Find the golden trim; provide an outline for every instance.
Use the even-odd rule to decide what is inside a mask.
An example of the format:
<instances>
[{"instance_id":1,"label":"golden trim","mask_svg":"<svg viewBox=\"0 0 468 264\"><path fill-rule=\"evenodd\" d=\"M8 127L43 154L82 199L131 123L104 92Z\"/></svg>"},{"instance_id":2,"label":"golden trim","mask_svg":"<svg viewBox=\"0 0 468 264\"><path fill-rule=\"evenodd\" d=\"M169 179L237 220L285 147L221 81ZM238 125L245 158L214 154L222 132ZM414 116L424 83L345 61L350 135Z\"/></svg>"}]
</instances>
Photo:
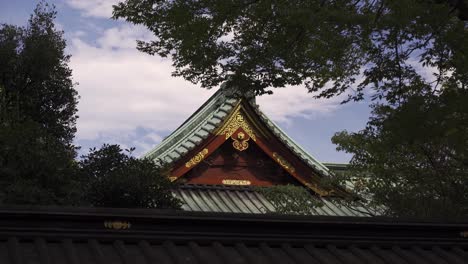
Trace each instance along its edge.
<instances>
[{"instance_id":1,"label":"golden trim","mask_svg":"<svg viewBox=\"0 0 468 264\"><path fill-rule=\"evenodd\" d=\"M295 168L287 161L281 156L278 153L274 152L272 154L275 160L287 171L291 173L293 173L295 172Z\"/></svg>"},{"instance_id":2,"label":"golden trim","mask_svg":"<svg viewBox=\"0 0 468 264\"><path fill-rule=\"evenodd\" d=\"M252 128L246 120L245 116L240 112L241 106L240 108L240 104L241 100L239 102L232 114L225 123L216 134L217 135L222 135L224 134L226 139L227 139L233 135L235 131L239 128L241 128L254 140L252 141L256 141L256 136Z\"/></svg>"},{"instance_id":3,"label":"golden trim","mask_svg":"<svg viewBox=\"0 0 468 264\"><path fill-rule=\"evenodd\" d=\"M170 176L169 179L172 183L174 181L178 179L177 178L176 176Z\"/></svg>"},{"instance_id":4,"label":"golden trim","mask_svg":"<svg viewBox=\"0 0 468 264\"><path fill-rule=\"evenodd\" d=\"M329 191L325 191L320 189L317 184L312 184L307 182L303 182L304 185L311 189L315 192L320 196L326 196L330 195L330 193Z\"/></svg>"},{"instance_id":5,"label":"golden trim","mask_svg":"<svg viewBox=\"0 0 468 264\"><path fill-rule=\"evenodd\" d=\"M276 152L273 152L272 155L274 158L284 169L292 174L295 172L295 168L292 165ZM315 182L314 184L307 182L303 180L300 180L304 185L311 189L319 195L322 196L326 196L331 194L329 193L331 192L320 189L318 185Z\"/></svg>"},{"instance_id":6,"label":"golden trim","mask_svg":"<svg viewBox=\"0 0 468 264\"><path fill-rule=\"evenodd\" d=\"M239 132L238 134L237 132L237 137L234 137L234 135L230 136L233 141L232 146L239 151L243 151L247 149L249 146L248 142L247 141L251 138L245 138L245 134L243 132Z\"/></svg>"},{"instance_id":7,"label":"golden trim","mask_svg":"<svg viewBox=\"0 0 468 264\"><path fill-rule=\"evenodd\" d=\"M205 155L209 152L207 148L204 148L203 150L198 153L187 162L186 162L185 166L188 168L189 168L197 164L202 161L205 157Z\"/></svg>"},{"instance_id":8,"label":"golden trim","mask_svg":"<svg viewBox=\"0 0 468 264\"><path fill-rule=\"evenodd\" d=\"M104 223L104 227L108 229L123 230L132 228L130 222L122 221L105 221Z\"/></svg>"},{"instance_id":9,"label":"golden trim","mask_svg":"<svg viewBox=\"0 0 468 264\"><path fill-rule=\"evenodd\" d=\"M222 180L222 183L226 185L251 185L251 182L248 180L240 180L228 179L224 179L226 180Z\"/></svg>"}]
</instances>

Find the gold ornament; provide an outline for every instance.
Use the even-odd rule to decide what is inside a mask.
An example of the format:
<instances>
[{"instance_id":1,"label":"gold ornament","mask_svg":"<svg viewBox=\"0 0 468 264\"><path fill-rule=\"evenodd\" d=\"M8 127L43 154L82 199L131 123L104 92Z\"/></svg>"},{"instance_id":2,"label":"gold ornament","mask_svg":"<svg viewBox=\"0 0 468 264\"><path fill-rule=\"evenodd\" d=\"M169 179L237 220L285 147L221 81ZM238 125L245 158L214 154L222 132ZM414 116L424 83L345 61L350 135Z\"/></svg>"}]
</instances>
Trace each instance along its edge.
<instances>
[{"instance_id":1,"label":"gold ornament","mask_svg":"<svg viewBox=\"0 0 468 264\"><path fill-rule=\"evenodd\" d=\"M242 151L246 150L249 146L248 142L247 142L250 138L245 139L245 134L242 132L238 132L237 137L234 137L234 135L231 136L232 141L233 139L233 143L232 143L234 148L240 151Z\"/></svg>"},{"instance_id":2,"label":"gold ornament","mask_svg":"<svg viewBox=\"0 0 468 264\"><path fill-rule=\"evenodd\" d=\"M246 122L244 116L238 111L240 110L236 110L236 111L227 121L223 127L219 130L218 135L222 135L224 134L226 139L227 139L233 135L238 128L242 128L253 141L256 141L256 136L249 124Z\"/></svg>"},{"instance_id":3,"label":"gold ornament","mask_svg":"<svg viewBox=\"0 0 468 264\"><path fill-rule=\"evenodd\" d=\"M275 160L287 171L291 173L293 173L295 172L295 168L287 161L281 156L278 153L274 152L272 154Z\"/></svg>"},{"instance_id":4,"label":"gold ornament","mask_svg":"<svg viewBox=\"0 0 468 264\"><path fill-rule=\"evenodd\" d=\"M321 189L316 183L312 184L308 182L303 182L304 185L311 189L315 192L320 196L327 196L331 194L332 192Z\"/></svg>"},{"instance_id":5,"label":"gold ornament","mask_svg":"<svg viewBox=\"0 0 468 264\"><path fill-rule=\"evenodd\" d=\"M197 164L203 160L208 152L209 152L207 148L204 149L198 153L187 162L186 162L185 166L188 168L189 168Z\"/></svg>"},{"instance_id":6,"label":"gold ornament","mask_svg":"<svg viewBox=\"0 0 468 264\"><path fill-rule=\"evenodd\" d=\"M110 229L121 230L126 229L130 229L131 227L131 226L130 222L120 221L105 221L104 223L104 227Z\"/></svg>"},{"instance_id":7,"label":"gold ornament","mask_svg":"<svg viewBox=\"0 0 468 264\"><path fill-rule=\"evenodd\" d=\"M246 180L238 180L228 179L224 179L226 180L222 180L222 183L226 185L250 185L251 183L250 181Z\"/></svg>"}]
</instances>

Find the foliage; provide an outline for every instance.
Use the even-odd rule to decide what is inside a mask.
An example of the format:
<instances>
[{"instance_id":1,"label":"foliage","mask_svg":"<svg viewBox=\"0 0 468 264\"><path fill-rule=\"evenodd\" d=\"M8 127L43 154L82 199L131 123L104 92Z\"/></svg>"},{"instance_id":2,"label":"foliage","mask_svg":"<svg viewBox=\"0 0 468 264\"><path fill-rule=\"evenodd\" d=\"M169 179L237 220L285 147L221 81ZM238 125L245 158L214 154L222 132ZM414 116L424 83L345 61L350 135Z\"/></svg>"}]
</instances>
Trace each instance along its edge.
<instances>
[{"instance_id":1,"label":"foliage","mask_svg":"<svg viewBox=\"0 0 468 264\"><path fill-rule=\"evenodd\" d=\"M158 166L150 160L146 159L139 159L125 154L119 145L108 145L104 144L100 149L91 149L90 153L82 157L80 164L82 174L87 182L84 193L84 199L93 206L108 207L126 207L155 208L180 208L180 201L173 197L171 192L172 184L164 173L164 169Z\"/></svg>"},{"instance_id":2,"label":"foliage","mask_svg":"<svg viewBox=\"0 0 468 264\"><path fill-rule=\"evenodd\" d=\"M225 81L230 89L252 90L257 94L268 93L270 88L303 84L318 97L328 98L342 94L349 95L345 101L363 100L368 94L373 101L373 113L365 129L357 133L339 132L333 138L339 149L355 155L352 160L353 173L338 178L341 184L347 184L353 179L358 194L370 198L370 203L378 209L384 208L389 215L454 217L467 216L467 147L468 31L468 2L447 0L400 0L396 1L366 0L303 1L299 0L171 1L127 0L114 6L114 18L123 18L130 22L143 25L153 32L156 39L148 42L138 41L137 48L144 52L172 58L175 74L209 89Z\"/></svg>"},{"instance_id":3,"label":"foliage","mask_svg":"<svg viewBox=\"0 0 468 264\"><path fill-rule=\"evenodd\" d=\"M0 204L77 204L78 183L74 178L77 166L74 160L75 148L72 144L75 129L77 93L74 89L68 64L69 56L64 54L65 44L62 32L56 30L53 21L56 14L54 9L40 2L26 27L7 25L0 25Z\"/></svg>"},{"instance_id":4,"label":"foliage","mask_svg":"<svg viewBox=\"0 0 468 264\"><path fill-rule=\"evenodd\" d=\"M174 74L195 83L201 83L202 87L211 88L225 81L230 88L254 90L258 95L267 92L269 87L305 84L311 92L318 92L319 97L330 97L345 93L349 94L348 100L362 100L366 88L373 89L373 99L386 99L390 103L398 102L402 94L412 94L422 90L433 91L443 83L449 82L465 88L468 77L468 37L466 19L467 1L417 0L383 1L349 0L320 1L316 0L241 0L229 1L187 0L165 1L139 0L127 0L114 6L114 18L123 18L130 22L143 25L153 32L156 39L148 42L138 41L138 49L144 52L172 58L175 69ZM434 71L435 77L426 76L423 69Z\"/></svg>"},{"instance_id":5,"label":"foliage","mask_svg":"<svg viewBox=\"0 0 468 264\"><path fill-rule=\"evenodd\" d=\"M335 134L332 140L338 145L338 149L353 154L351 173L340 178L344 182L354 182L354 190L361 196L368 197L371 205L385 209L387 215L419 217L441 217L454 218L468 216L468 90L450 89L446 88L439 96L411 96L401 106L394 108L383 105L374 106L373 116L365 129L356 133L349 133L345 131Z\"/></svg>"},{"instance_id":6,"label":"foliage","mask_svg":"<svg viewBox=\"0 0 468 264\"><path fill-rule=\"evenodd\" d=\"M75 174L77 165L73 158L75 154L74 150L64 146L62 142L49 134L46 130L35 122L31 121L11 124L0 124L0 204L34 204L49 205L53 204L62 205L73 205L78 203L79 189L79 182L75 180Z\"/></svg>"},{"instance_id":7,"label":"foliage","mask_svg":"<svg viewBox=\"0 0 468 264\"><path fill-rule=\"evenodd\" d=\"M36 122L45 129L48 133L66 144L71 144L76 130L75 125L77 108L76 108L78 96L71 77L72 73L68 65L70 56L65 54L66 45L62 31L57 31L54 24L56 12L53 8L41 2L36 8L26 27L19 27L5 24L0 26L0 82L1 90L0 121L5 122L21 122L26 119Z\"/></svg>"},{"instance_id":8,"label":"foliage","mask_svg":"<svg viewBox=\"0 0 468 264\"><path fill-rule=\"evenodd\" d=\"M305 188L298 186L287 184L289 185L282 185L267 187L257 187L256 190L260 192L274 206L275 212L280 214L299 215L313 215L317 213L313 208L324 206L318 199L314 199L313 197Z\"/></svg>"},{"instance_id":9,"label":"foliage","mask_svg":"<svg viewBox=\"0 0 468 264\"><path fill-rule=\"evenodd\" d=\"M140 160L123 154L117 145L105 145L99 150L94 149L79 162L75 161L76 149L72 141L74 137L78 96L72 80L72 72L68 65L70 56L65 54L66 45L62 32L55 29L54 20L56 16L55 9L41 1L37 6L26 27L7 25L0 25L0 204L81 205L120 207L139 207L178 208L180 203L170 193L171 184L163 175L162 169L158 167L148 160Z\"/></svg>"}]
</instances>

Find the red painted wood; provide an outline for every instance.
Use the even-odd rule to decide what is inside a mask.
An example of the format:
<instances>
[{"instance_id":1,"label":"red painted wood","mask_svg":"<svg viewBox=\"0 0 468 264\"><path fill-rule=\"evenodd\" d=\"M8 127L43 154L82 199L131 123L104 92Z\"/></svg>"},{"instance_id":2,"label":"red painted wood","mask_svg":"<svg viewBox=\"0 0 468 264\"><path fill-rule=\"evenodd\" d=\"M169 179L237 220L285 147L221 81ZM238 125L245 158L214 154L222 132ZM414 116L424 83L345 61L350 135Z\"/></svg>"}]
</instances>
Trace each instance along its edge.
<instances>
[{"instance_id":1,"label":"red painted wood","mask_svg":"<svg viewBox=\"0 0 468 264\"><path fill-rule=\"evenodd\" d=\"M223 184L223 180L246 180L250 182L252 186L268 186L286 184L298 184L298 182L292 177L280 166L264 153L252 140L248 141L249 145L248 149L241 151L236 150L232 144L232 139L228 139L212 154L206 159L187 173L180 181L193 184Z\"/></svg>"},{"instance_id":2,"label":"red painted wood","mask_svg":"<svg viewBox=\"0 0 468 264\"><path fill-rule=\"evenodd\" d=\"M212 135L202 144L187 154L178 162L175 165L171 175L180 178L179 182L183 182L201 184L222 184L222 180L247 180L251 182L251 185L266 186L290 183L305 182L311 182L312 177L317 174L293 154L275 137L270 137L267 141L257 134L256 141L249 140L249 149L241 152L235 149L232 145L233 140L230 138L226 139L224 135ZM235 153L240 153L241 162L237 167L226 164L219 164L207 170L206 168L207 160L215 160L220 158L219 153L218 156L211 157L214 153L218 153L221 146L223 146L223 152L227 162L227 152L231 155ZM185 163L206 147L209 151L205 158L201 163L189 168L185 167ZM294 173L286 172L273 157L274 152L278 153L289 162L293 165L296 170ZM278 169L282 173L256 169L252 165L255 160L262 160L267 161L269 167ZM247 135L240 127L233 135L243 131ZM250 153L248 157L244 157L246 153ZM256 149L253 153L251 149Z\"/></svg>"},{"instance_id":3,"label":"red painted wood","mask_svg":"<svg viewBox=\"0 0 468 264\"><path fill-rule=\"evenodd\" d=\"M189 160L202 150L206 148L208 149L208 153L205 157L209 157L220 145L226 141L224 135L212 135L205 140L205 142L185 155L182 159L174 164L173 169L171 173L171 177L175 177L178 178L184 175L194 167L187 168L185 165Z\"/></svg>"},{"instance_id":4,"label":"red painted wood","mask_svg":"<svg viewBox=\"0 0 468 264\"><path fill-rule=\"evenodd\" d=\"M222 180L246 180L251 182L251 185L258 186L266 186L290 183L295 184L314 186L318 187L320 184L321 177L317 172L304 162L291 151L263 124L261 120L255 120L256 128L263 132L255 131L256 137L256 141L249 139L249 149L242 151L236 150L232 145L233 140L230 138L226 139L225 135L212 135L202 144L183 157L180 161L175 164L171 176L178 178L178 182L184 182L198 184L222 184ZM188 168L184 164L205 148L209 150L203 161L196 165ZM272 155L276 152L294 167L295 171L286 171ZM259 118L249 104L244 104L243 108L248 115ZM240 130L247 136L248 134L240 127L234 134L235 136ZM266 164L262 167L256 163L261 163ZM320 194L325 192L318 189Z\"/></svg>"},{"instance_id":5,"label":"red painted wood","mask_svg":"<svg viewBox=\"0 0 468 264\"><path fill-rule=\"evenodd\" d=\"M259 137L256 142L260 149L264 150L264 153L274 160L273 153L276 152L294 167L295 171L288 173L301 182L306 183L319 183L320 177L316 172L307 165L295 155L281 142L275 138L271 138L267 141Z\"/></svg>"}]
</instances>

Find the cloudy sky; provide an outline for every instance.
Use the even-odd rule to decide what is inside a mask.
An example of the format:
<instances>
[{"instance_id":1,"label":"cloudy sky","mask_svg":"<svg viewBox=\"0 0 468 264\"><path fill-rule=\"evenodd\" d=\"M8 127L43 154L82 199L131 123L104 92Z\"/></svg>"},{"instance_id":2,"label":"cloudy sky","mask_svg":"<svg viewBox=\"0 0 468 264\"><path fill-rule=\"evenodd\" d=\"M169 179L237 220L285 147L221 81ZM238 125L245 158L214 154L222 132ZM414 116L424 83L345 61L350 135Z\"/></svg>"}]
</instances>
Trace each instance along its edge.
<instances>
[{"instance_id":1,"label":"cloudy sky","mask_svg":"<svg viewBox=\"0 0 468 264\"><path fill-rule=\"evenodd\" d=\"M90 147L99 146L105 143L116 143L126 147L136 146L136 155L141 155L155 146L214 93L215 89L209 90L203 89L180 78L171 77L172 66L169 60L139 52L135 48L135 39L151 39L151 34L143 28L132 25L124 21L115 21L110 19L112 7L118 0L48 0L56 6L58 13L57 26L65 32L68 53L72 55L70 66L73 70L74 81L78 83L76 88L80 95L78 129L76 137L76 144L82 147L81 153L85 153ZM325 100L316 100L301 86L275 90L273 95L263 96L257 99L261 109L283 128L293 139L321 161L330 162L348 162L350 158L348 154L337 152L330 139L335 132L343 130L356 131L363 128L369 115L369 109L366 103L352 103L340 106L340 98ZM0 23L25 25L38 0L0 0Z\"/></svg>"}]
</instances>

